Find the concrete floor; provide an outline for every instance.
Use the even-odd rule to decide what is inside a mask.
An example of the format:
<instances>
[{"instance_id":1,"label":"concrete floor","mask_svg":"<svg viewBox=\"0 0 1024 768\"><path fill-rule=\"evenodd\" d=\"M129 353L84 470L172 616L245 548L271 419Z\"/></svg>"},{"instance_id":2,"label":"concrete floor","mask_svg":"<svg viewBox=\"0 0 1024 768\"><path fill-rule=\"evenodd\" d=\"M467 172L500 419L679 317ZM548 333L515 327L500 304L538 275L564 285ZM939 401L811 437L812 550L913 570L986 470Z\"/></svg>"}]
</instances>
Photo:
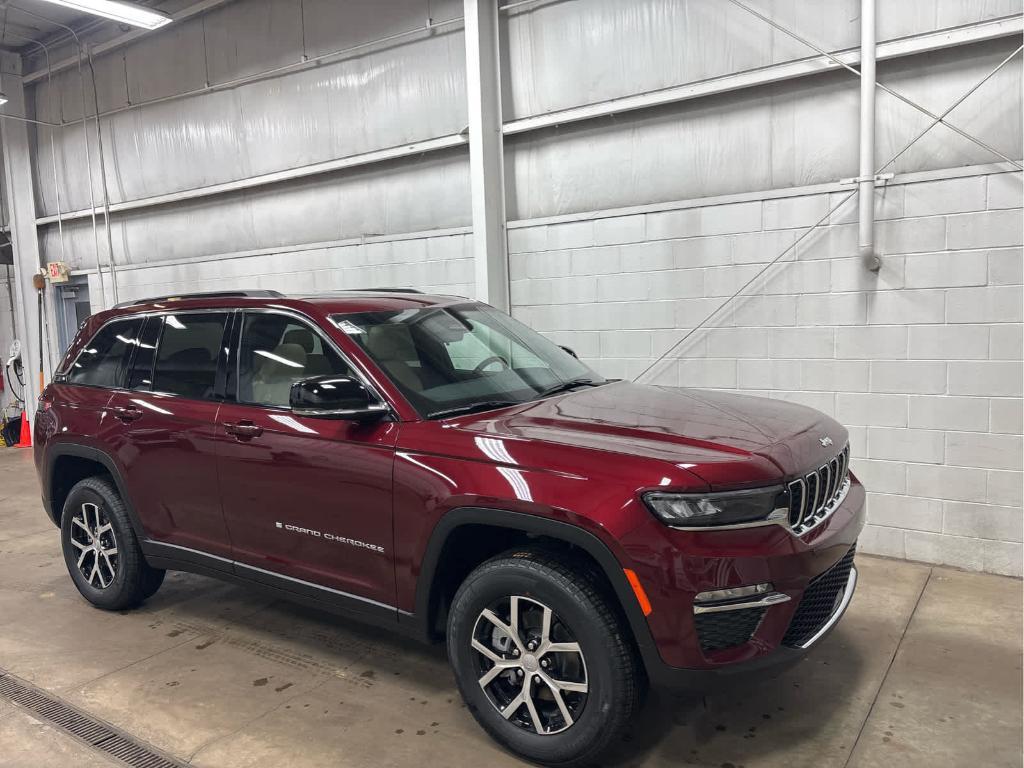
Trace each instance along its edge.
<instances>
[{"instance_id":1,"label":"concrete floor","mask_svg":"<svg viewBox=\"0 0 1024 768\"><path fill-rule=\"evenodd\" d=\"M426 648L397 637L198 576L171 573L160 592L140 610L117 615L92 609L77 594L61 561L58 532L43 515L29 451L0 448L0 667L161 749L198 766L498 766L523 764L493 746L461 705L441 648ZM1021 766L1022 745L1022 584L1018 580L860 556L860 589L840 626L800 666L757 688L724 692L703 699L654 693L630 734L606 760L608 766L837 766ZM0 766L113 766L107 759L0 699Z\"/></svg>"}]
</instances>

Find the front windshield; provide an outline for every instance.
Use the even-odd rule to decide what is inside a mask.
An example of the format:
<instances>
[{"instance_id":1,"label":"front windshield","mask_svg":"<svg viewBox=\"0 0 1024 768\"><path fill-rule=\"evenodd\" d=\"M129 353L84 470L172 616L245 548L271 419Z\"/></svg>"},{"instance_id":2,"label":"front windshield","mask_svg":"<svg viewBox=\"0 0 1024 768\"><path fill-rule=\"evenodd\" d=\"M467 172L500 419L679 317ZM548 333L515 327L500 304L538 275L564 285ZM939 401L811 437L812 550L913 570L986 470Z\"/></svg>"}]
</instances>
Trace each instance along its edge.
<instances>
[{"instance_id":1,"label":"front windshield","mask_svg":"<svg viewBox=\"0 0 1024 768\"><path fill-rule=\"evenodd\" d=\"M560 347L511 317L486 305L470 303L461 305L332 315L333 322L361 346L423 415L438 417L449 413L519 403L578 385L606 383L603 378Z\"/></svg>"}]
</instances>

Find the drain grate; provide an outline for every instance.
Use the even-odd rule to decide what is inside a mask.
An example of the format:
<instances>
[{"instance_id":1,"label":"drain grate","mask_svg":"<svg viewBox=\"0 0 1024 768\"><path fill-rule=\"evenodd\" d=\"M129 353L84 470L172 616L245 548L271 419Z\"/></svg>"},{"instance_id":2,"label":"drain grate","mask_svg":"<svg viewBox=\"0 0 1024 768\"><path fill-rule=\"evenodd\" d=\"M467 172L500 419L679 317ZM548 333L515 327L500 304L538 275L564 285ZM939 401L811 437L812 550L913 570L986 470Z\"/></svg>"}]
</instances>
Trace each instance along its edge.
<instances>
[{"instance_id":1,"label":"drain grate","mask_svg":"<svg viewBox=\"0 0 1024 768\"><path fill-rule=\"evenodd\" d=\"M111 726L75 709L61 700L0 669L0 698L7 700L52 724L79 741L133 768L185 768L186 764L166 756Z\"/></svg>"}]
</instances>

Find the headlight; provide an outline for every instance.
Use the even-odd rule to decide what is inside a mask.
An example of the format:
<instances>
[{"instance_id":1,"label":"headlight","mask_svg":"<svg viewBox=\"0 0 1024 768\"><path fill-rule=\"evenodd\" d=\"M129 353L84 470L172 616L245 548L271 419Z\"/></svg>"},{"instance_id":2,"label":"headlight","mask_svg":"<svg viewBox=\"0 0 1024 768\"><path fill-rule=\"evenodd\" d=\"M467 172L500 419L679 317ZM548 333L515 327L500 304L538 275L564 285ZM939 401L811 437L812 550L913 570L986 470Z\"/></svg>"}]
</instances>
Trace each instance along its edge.
<instances>
[{"instance_id":1,"label":"headlight","mask_svg":"<svg viewBox=\"0 0 1024 768\"><path fill-rule=\"evenodd\" d=\"M643 500L653 513L667 525L680 528L728 525L784 519L788 516L788 507L781 486L731 492L699 494L685 494L661 492L649 492L643 495Z\"/></svg>"}]
</instances>

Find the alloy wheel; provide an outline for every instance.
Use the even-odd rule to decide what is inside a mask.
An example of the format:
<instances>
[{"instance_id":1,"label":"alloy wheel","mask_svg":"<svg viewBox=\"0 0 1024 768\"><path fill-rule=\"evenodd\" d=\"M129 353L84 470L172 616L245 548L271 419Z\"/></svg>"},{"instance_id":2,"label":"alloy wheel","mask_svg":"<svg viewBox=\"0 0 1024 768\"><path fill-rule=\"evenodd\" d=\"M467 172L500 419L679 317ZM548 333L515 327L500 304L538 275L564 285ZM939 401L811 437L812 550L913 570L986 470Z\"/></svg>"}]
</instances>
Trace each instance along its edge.
<instances>
[{"instance_id":1,"label":"alloy wheel","mask_svg":"<svg viewBox=\"0 0 1024 768\"><path fill-rule=\"evenodd\" d=\"M545 735L559 733L571 727L579 718L585 705L589 688L584 654L567 626L551 608L532 598L514 595L498 601L480 613L474 627L471 641L479 684L495 709L508 721L525 730Z\"/></svg>"},{"instance_id":2,"label":"alloy wheel","mask_svg":"<svg viewBox=\"0 0 1024 768\"><path fill-rule=\"evenodd\" d=\"M117 542L112 525L99 504L84 502L72 519L70 541L77 551L77 559L76 566L89 584L96 589L106 589L116 578L118 563L118 553Z\"/></svg>"}]
</instances>

